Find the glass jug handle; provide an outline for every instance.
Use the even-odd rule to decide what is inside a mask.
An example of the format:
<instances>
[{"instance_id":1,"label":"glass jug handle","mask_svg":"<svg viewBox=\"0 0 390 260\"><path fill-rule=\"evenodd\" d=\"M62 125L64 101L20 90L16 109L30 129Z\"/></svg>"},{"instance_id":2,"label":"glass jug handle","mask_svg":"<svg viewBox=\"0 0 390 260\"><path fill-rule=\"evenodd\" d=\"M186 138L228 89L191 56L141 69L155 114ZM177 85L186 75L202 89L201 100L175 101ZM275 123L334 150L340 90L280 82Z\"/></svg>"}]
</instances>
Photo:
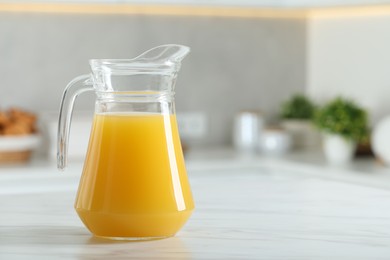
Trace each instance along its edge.
<instances>
[{"instance_id":1,"label":"glass jug handle","mask_svg":"<svg viewBox=\"0 0 390 260\"><path fill-rule=\"evenodd\" d=\"M89 91L93 91L93 80L91 74L85 74L87 75L82 75L75 78L70 82L69 82L64 91L62 98L60 109L58 125L57 142L57 166L59 170L63 170L67 166L68 146L69 136L72 116L74 103L78 95L84 92Z\"/></svg>"}]
</instances>

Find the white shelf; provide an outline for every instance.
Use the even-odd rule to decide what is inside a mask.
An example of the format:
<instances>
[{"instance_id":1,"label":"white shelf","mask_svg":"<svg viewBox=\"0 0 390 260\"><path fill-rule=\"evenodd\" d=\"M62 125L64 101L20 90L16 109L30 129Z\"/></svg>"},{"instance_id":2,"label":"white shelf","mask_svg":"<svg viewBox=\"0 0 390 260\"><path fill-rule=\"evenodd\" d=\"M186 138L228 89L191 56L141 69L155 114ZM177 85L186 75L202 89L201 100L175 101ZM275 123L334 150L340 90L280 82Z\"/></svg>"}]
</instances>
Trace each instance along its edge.
<instances>
[{"instance_id":1,"label":"white shelf","mask_svg":"<svg viewBox=\"0 0 390 260\"><path fill-rule=\"evenodd\" d=\"M63 3L100 4L102 3L117 4L153 5L180 5L203 6L221 6L252 7L275 8L303 8L326 7L350 6L369 5L377 5L390 4L390 0L318 0L314 1L310 0L208 0L210 1L204 0L66 0L15 0L11 1L7 0L0 0L0 3Z\"/></svg>"}]
</instances>

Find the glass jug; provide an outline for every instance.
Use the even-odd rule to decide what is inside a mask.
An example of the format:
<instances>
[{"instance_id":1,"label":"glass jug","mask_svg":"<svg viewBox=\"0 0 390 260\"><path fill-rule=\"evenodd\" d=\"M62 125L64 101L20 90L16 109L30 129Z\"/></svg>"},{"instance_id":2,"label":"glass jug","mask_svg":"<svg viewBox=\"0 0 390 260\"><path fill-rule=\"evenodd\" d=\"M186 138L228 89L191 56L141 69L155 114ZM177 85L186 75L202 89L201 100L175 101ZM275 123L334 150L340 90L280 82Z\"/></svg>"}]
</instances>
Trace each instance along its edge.
<instances>
[{"instance_id":1,"label":"glass jug","mask_svg":"<svg viewBox=\"0 0 390 260\"><path fill-rule=\"evenodd\" d=\"M58 150L57 159L59 169L65 169L67 162L67 150L73 106L75 99L80 93L91 90L96 93L95 112L89 144L74 208L85 225L95 236L116 239L153 239L173 236L186 222L194 209L194 205L185 167L175 114L174 101L174 86L181 61L189 52L189 47L178 45L164 45L152 49L133 59L98 59L90 61L92 74L77 77L69 83L64 92L60 110L58 133Z\"/></svg>"}]
</instances>

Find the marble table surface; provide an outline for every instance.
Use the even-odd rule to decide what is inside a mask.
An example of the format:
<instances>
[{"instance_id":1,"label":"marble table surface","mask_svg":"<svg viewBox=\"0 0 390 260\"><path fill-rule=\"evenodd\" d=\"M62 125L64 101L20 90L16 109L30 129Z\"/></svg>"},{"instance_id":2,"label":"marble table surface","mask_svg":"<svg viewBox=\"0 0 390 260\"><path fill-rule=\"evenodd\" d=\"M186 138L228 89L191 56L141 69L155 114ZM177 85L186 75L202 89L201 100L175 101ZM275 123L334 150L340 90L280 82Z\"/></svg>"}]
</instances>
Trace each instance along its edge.
<instances>
[{"instance_id":1,"label":"marble table surface","mask_svg":"<svg viewBox=\"0 0 390 260\"><path fill-rule=\"evenodd\" d=\"M327 178L315 171L291 169L259 159L236 160L226 159L218 163L188 162L188 171L196 204L196 210L184 228L174 238L143 242L122 242L99 239L92 236L79 220L73 208L82 163L73 163L66 173L58 173L53 165L44 163L19 167L0 168L0 259L266 259L390 259L390 189L380 185L366 185L361 181L353 181L353 178ZM331 168L326 170L331 174Z\"/></svg>"}]
</instances>

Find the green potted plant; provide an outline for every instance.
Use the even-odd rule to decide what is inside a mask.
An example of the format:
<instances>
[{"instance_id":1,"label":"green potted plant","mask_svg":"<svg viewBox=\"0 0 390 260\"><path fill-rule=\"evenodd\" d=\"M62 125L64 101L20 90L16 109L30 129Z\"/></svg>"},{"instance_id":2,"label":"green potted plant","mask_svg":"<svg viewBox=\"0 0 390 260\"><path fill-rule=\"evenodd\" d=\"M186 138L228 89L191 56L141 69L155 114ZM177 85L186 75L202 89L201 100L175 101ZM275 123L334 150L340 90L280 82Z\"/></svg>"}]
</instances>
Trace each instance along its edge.
<instances>
[{"instance_id":1,"label":"green potted plant","mask_svg":"<svg viewBox=\"0 0 390 260\"><path fill-rule=\"evenodd\" d=\"M281 117L285 119L292 119L309 120L313 117L315 109L315 106L311 100L307 97L302 94L295 94L289 99L282 103L281 110Z\"/></svg>"},{"instance_id":2,"label":"green potted plant","mask_svg":"<svg viewBox=\"0 0 390 260\"><path fill-rule=\"evenodd\" d=\"M367 137L368 127L367 113L364 109L353 102L343 98L339 97L332 100L316 112L313 120L315 124L324 134L324 152L327 159L332 163L345 163L351 160L355 151L357 143L363 140Z\"/></svg>"},{"instance_id":3,"label":"green potted plant","mask_svg":"<svg viewBox=\"0 0 390 260\"><path fill-rule=\"evenodd\" d=\"M315 113L316 107L312 101L306 96L302 94L295 94L287 100L281 104L280 114L281 122L282 127L286 129L288 133L292 136L293 148L298 149L314 147L319 146L320 142L320 135L317 129L313 126L312 119Z\"/></svg>"}]
</instances>

